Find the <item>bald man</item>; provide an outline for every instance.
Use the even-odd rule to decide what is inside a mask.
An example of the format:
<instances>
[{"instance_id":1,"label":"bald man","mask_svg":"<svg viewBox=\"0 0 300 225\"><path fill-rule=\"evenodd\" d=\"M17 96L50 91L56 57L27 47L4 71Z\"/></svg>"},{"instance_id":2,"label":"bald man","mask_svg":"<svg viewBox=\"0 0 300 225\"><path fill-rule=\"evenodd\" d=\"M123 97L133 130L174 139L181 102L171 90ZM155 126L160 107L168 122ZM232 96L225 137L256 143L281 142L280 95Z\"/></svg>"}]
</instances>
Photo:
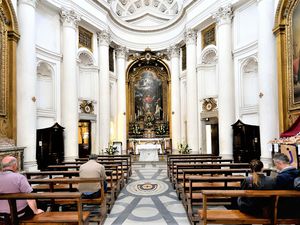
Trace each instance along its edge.
<instances>
[{"instance_id":1,"label":"bald man","mask_svg":"<svg viewBox=\"0 0 300 225\"><path fill-rule=\"evenodd\" d=\"M2 159L1 165L3 170L0 173L0 193L29 193L33 190L26 178L26 177L17 172L18 167L16 158L12 156L7 156ZM37 208L36 202L33 198L29 200L17 200L17 210L20 216L30 216L35 214L39 214L45 211ZM0 200L0 213L10 213L9 203L5 200Z\"/></svg>"}]
</instances>

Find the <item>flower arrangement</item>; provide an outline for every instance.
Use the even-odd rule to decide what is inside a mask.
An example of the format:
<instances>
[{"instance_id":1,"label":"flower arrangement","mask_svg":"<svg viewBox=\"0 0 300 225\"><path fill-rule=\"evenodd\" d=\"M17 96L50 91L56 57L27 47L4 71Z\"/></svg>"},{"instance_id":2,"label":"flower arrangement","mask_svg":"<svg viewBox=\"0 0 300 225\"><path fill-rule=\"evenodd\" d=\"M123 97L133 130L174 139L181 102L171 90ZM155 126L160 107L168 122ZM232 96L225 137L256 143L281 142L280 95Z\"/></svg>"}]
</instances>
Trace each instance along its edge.
<instances>
[{"instance_id":1,"label":"flower arrangement","mask_svg":"<svg viewBox=\"0 0 300 225\"><path fill-rule=\"evenodd\" d=\"M117 146L109 145L108 149L107 147L106 149L106 153L109 155L114 155L120 151L117 150Z\"/></svg>"},{"instance_id":2,"label":"flower arrangement","mask_svg":"<svg viewBox=\"0 0 300 225\"><path fill-rule=\"evenodd\" d=\"M180 143L178 146L179 153L182 154L189 154L191 150L188 145L189 144L184 143Z\"/></svg>"},{"instance_id":3,"label":"flower arrangement","mask_svg":"<svg viewBox=\"0 0 300 225\"><path fill-rule=\"evenodd\" d=\"M157 126L155 131L157 135L162 135L166 134L167 131L166 126L165 124L161 124Z\"/></svg>"}]
</instances>

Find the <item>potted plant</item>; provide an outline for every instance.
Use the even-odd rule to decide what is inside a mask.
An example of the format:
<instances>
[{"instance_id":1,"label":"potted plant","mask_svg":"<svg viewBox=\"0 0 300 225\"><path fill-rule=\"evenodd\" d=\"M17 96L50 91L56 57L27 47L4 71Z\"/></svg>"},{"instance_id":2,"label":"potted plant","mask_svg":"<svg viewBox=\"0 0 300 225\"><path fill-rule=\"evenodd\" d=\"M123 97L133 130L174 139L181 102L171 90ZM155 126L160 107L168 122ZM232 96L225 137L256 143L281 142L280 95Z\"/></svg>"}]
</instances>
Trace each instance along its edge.
<instances>
[{"instance_id":1,"label":"potted plant","mask_svg":"<svg viewBox=\"0 0 300 225\"><path fill-rule=\"evenodd\" d=\"M110 155L114 155L120 151L117 150L117 146L109 145L108 149L107 147L106 150L106 154Z\"/></svg>"},{"instance_id":2,"label":"potted plant","mask_svg":"<svg viewBox=\"0 0 300 225\"><path fill-rule=\"evenodd\" d=\"M190 154L191 149L189 147L187 143L180 143L178 146L179 153L182 154Z\"/></svg>"}]
</instances>

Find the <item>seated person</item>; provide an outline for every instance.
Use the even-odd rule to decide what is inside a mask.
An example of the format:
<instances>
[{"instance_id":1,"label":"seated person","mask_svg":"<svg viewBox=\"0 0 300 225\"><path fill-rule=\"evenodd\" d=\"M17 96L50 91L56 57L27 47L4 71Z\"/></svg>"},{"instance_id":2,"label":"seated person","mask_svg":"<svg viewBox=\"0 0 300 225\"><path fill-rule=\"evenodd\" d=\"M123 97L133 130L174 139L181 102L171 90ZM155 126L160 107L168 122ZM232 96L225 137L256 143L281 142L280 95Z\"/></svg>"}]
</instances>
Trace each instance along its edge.
<instances>
[{"instance_id":1,"label":"seated person","mask_svg":"<svg viewBox=\"0 0 300 225\"><path fill-rule=\"evenodd\" d=\"M263 163L259 160L254 159L250 163L250 167L252 175L252 176L247 177L242 183L241 188L243 190L270 190L274 188L274 180L272 177L266 176L262 173L263 167ZM237 201L238 207L241 211L250 214L258 216L262 216L266 214L269 202L268 199L264 198L241 197L239 197Z\"/></svg>"},{"instance_id":2,"label":"seated person","mask_svg":"<svg viewBox=\"0 0 300 225\"><path fill-rule=\"evenodd\" d=\"M105 171L105 167L99 163L97 161L98 156L95 154L93 154L89 156L89 161L85 163L80 166L79 174L80 178L102 178L104 181L104 190L106 193L107 189L107 182L105 181L106 177ZM83 198L96 198L100 197L100 183L80 183L78 187L78 190L83 193Z\"/></svg>"},{"instance_id":3,"label":"seated person","mask_svg":"<svg viewBox=\"0 0 300 225\"><path fill-rule=\"evenodd\" d=\"M287 155L286 155L282 153L276 153L273 158L274 163L277 170L278 170L278 174L275 181L275 189L280 190L293 190L294 188L294 179L300 175L299 170L294 167L290 165L290 161ZM298 208L300 204L300 199L296 198L282 198L281 200L280 198L278 205L278 209L279 217L297 217L298 214L299 216Z\"/></svg>"},{"instance_id":4,"label":"seated person","mask_svg":"<svg viewBox=\"0 0 300 225\"><path fill-rule=\"evenodd\" d=\"M2 159L1 166L2 164L2 170L0 173L0 193L31 193L33 189L27 181L26 177L17 172L18 166L16 157L11 156L7 156ZM45 212L41 209L37 209L37 204L35 199L31 199L27 200L17 200L17 210L20 217L24 217L31 216L35 214L39 214ZM5 213L10 214L10 208L7 200L0 200L0 213Z\"/></svg>"}]
</instances>

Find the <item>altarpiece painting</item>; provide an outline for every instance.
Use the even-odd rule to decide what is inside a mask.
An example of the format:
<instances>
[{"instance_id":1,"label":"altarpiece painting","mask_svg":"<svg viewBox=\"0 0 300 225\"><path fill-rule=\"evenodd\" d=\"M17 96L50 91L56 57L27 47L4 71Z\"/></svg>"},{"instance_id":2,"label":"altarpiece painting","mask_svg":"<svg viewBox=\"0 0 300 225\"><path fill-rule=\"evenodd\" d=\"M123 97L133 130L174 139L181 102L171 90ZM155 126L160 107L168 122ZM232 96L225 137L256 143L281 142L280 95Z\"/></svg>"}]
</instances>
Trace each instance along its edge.
<instances>
[{"instance_id":1,"label":"altarpiece painting","mask_svg":"<svg viewBox=\"0 0 300 225\"><path fill-rule=\"evenodd\" d=\"M129 120L128 129L128 137L142 138L169 137L169 123L168 119L169 107L169 103L168 99L170 94L169 91L169 75L168 68L159 60L147 52L144 58L139 59L131 65L128 71L127 81L128 83L128 122Z\"/></svg>"}]
</instances>

